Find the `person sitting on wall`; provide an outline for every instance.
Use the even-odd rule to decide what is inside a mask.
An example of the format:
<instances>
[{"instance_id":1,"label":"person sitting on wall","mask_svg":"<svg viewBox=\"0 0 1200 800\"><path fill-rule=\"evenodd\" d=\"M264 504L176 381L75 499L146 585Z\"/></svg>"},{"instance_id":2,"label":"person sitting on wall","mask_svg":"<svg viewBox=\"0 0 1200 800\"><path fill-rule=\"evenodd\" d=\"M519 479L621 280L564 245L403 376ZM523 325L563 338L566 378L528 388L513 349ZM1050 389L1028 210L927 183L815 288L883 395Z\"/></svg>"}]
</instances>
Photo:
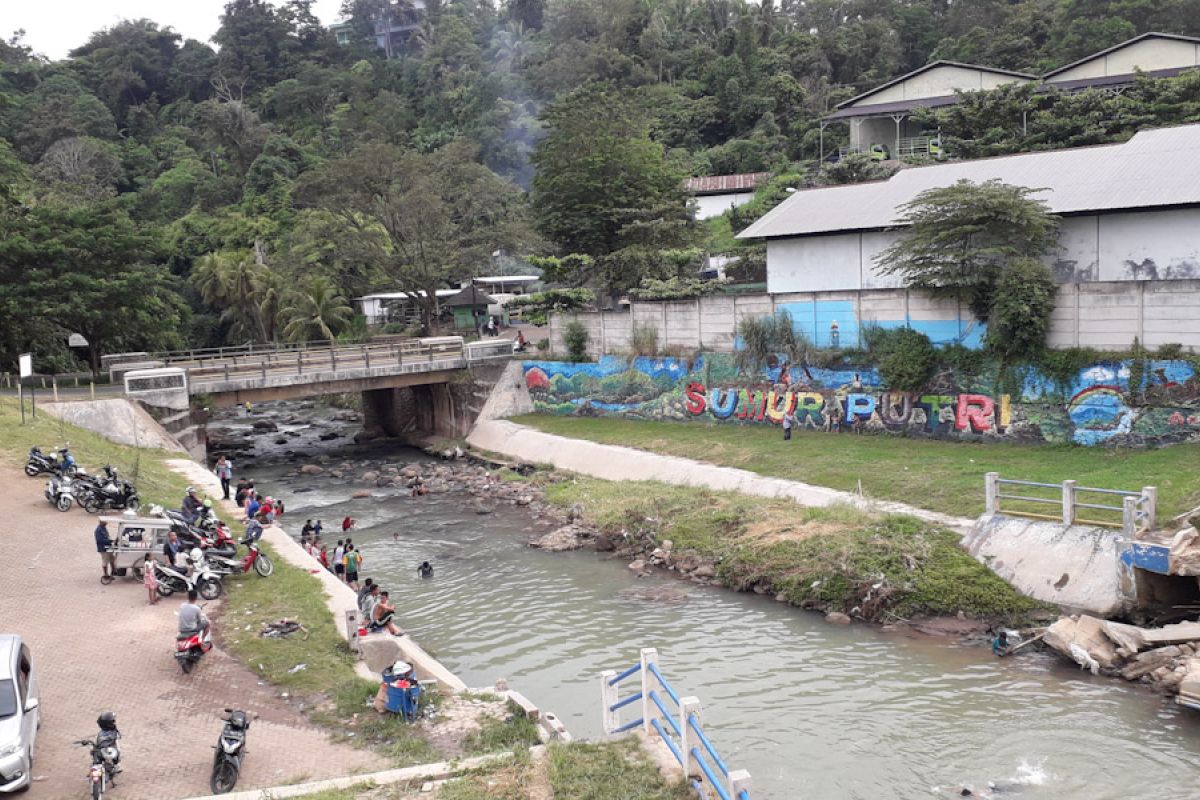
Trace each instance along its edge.
<instances>
[{"instance_id":1,"label":"person sitting on wall","mask_svg":"<svg viewBox=\"0 0 1200 800\"><path fill-rule=\"evenodd\" d=\"M374 632L386 630L394 636L404 636L403 632L397 628L393 621L396 608L390 604L388 591L381 591L371 613L371 620L368 629Z\"/></svg>"}]
</instances>

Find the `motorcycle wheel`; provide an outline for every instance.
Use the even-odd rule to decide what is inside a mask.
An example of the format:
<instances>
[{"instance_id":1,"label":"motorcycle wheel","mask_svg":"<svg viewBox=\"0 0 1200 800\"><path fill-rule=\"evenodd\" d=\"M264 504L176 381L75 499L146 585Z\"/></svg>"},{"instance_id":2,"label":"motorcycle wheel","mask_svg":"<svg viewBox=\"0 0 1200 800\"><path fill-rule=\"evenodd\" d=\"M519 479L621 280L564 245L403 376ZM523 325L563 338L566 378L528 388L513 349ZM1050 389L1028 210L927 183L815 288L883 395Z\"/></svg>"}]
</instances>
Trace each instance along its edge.
<instances>
[{"instance_id":1,"label":"motorcycle wheel","mask_svg":"<svg viewBox=\"0 0 1200 800\"><path fill-rule=\"evenodd\" d=\"M222 759L214 765L210 783L210 789L215 794L223 794L231 791L236 784L238 777L238 768L228 760Z\"/></svg>"},{"instance_id":2,"label":"motorcycle wheel","mask_svg":"<svg viewBox=\"0 0 1200 800\"><path fill-rule=\"evenodd\" d=\"M221 595L223 587L220 581L214 578L209 578L198 581L196 585L197 591L202 598L209 601L217 599Z\"/></svg>"},{"instance_id":3,"label":"motorcycle wheel","mask_svg":"<svg viewBox=\"0 0 1200 800\"><path fill-rule=\"evenodd\" d=\"M160 580L156 588L157 594L161 597L168 597L172 595L174 591L174 589L166 585L165 580Z\"/></svg>"},{"instance_id":4,"label":"motorcycle wheel","mask_svg":"<svg viewBox=\"0 0 1200 800\"><path fill-rule=\"evenodd\" d=\"M101 504L98 499L93 496L88 496L82 504L84 509L87 513L92 514L99 512L101 509Z\"/></svg>"},{"instance_id":5,"label":"motorcycle wheel","mask_svg":"<svg viewBox=\"0 0 1200 800\"><path fill-rule=\"evenodd\" d=\"M136 513L140 507L140 499L135 495L133 495L126 501L125 508Z\"/></svg>"},{"instance_id":6,"label":"motorcycle wheel","mask_svg":"<svg viewBox=\"0 0 1200 800\"><path fill-rule=\"evenodd\" d=\"M72 499L70 495L63 493L65 494L59 494L55 502L56 508L61 512L69 511L72 505Z\"/></svg>"},{"instance_id":7,"label":"motorcycle wheel","mask_svg":"<svg viewBox=\"0 0 1200 800\"><path fill-rule=\"evenodd\" d=\"M41 471L39 467L32 463L27 463L24 468L25 474L30 477L35 477L39 475Z\"/></svg>"},{"instance_id":8,"label":"motorcycle wheel","mask_svg":"<svg viewBox=\"0 0 1200 800\"><path fill-rule=\"evenodd\" d=\"M260 553L255 560L254 567L256 571L260 576L265 578L270 576L273 572L273 562L265 555Z\"/></svg>"},{"instance_id":9,"label":"motorcycle wheel","mask_svg":"<svg viewBox=\"0 0 1200 800\"><path fill-rule=\"evenodd\" d=\"M103 788L100 782L92 782L92 796L93 800L103 800Z\"/></svg>"},{"instance_id":10,"label":"motorcycle wheel","mask_svg":"<svg viewBox=\"0 0 1200 800\"><path fill-rule=\"evenodd\" d=\"M181 668L184 674L189 674L192 670L194 666L193 660L189 657L184 658L180 659Z\"/></svg>"}]
</instances>

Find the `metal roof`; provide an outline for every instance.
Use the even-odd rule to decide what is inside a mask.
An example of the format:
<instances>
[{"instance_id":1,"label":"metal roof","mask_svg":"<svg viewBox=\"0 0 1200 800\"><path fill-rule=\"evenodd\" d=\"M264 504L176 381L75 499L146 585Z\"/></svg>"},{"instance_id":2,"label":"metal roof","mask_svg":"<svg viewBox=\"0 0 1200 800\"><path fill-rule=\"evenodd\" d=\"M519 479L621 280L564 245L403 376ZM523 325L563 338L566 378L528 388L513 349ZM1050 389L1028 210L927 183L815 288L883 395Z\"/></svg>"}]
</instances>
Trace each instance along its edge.
<instances>
[{"instance_id":1,"label":"metal roof","mask_svg":"<svg viewBox=\"0 0 1200 800\"><path fill-rule=\"evenodd\" d=\"M823 118L827 121L854 117L887 116L893 113L907 111L916 108L936 108L959 103L963 99L958 95L944 95L932 97L894 101L842 108Z\"/></svg>"},{"instance_id":2,"label":"metal roof","mask_svg":"<svg viewBox=\"0 0 1200 800\"><path fill-rule=\"evenodd\" d=\"M841 109L851 106L877 93L930 70L942 67L951 67L962 68L1030 80L1037 80L1037 76L1027 73L1019 72L981 65L945 60L938 60L925 65L871 89L839 104L835 107Z\"/></svg>"},{"instance_id":3,"label":"metal roof","mask_svg":"<svg viewBox=\"0 0 1200 800\"><path fill-rule=\"evenodd\" d=\"M725 193L748 192L752 191L770 177L771 173L767 172L758 172L715 176L690 177L685 180L685 189L691 193L698 195Z\"/></svg>"},{"instance_id":4,"label":"metal roof","mask_svg":"<svg viewBox=\"0 0 1200 800\"><path fill-rule=\"evenodd\" d=\"M1200 165L1195 156L1200 150L1200 124L1142 131L1125 143L1052 151L1047 151L903 169L885 181L798 191L741 233L738 238L770 238L895 228L900 207L927 189L944 187L961 180L980 182L995 179L1010 184L1041 189L1033 196L1046 202L1053 213L1070 214L1200 204Z\"/></svg>"},{"instance_id":5,"label":"metal roof","mask_svg":"<svg viewBox=\"0 0 1200 800\"><path fill-rule=\"evenodd\" d=\"M1053 76L1085 63L1089 62L1136 43L1148 39L1167 39L1196 44L1200 44L1200 38L1181 35L1156 32L1148 32L1082 58L1044 74L1043 79L1048 79Z\"/></svg>"}]
</instances>

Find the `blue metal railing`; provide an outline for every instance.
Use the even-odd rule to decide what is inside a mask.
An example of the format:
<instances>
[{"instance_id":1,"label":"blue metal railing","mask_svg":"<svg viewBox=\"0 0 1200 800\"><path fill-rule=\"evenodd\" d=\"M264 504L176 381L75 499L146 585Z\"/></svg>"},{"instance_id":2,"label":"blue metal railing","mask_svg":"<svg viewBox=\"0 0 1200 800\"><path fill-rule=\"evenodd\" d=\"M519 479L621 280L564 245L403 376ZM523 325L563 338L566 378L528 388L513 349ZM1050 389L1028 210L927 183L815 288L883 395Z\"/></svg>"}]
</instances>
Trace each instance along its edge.
<instances>
[{"instance_id":1,"label":"blue metal railing","mask_svg":"<svg viewBox=\"0 0 1200 800\"><path fill-rule=\"evenodd\" d=\"M620 733L640 727L656 733L688 777L688 782L701 800L708 800L715 795L720 800L751 800L748 772L740 771L732 773L710 739L704 734L698 713L700 709L698 700L689 697L684 701L658 668L656 650L643 650L641 662L619 673L607 672L604 677L605 730L609 733ZM640 673L641 689L623 698L619 698L619 684ZM643 714L637 719L621 725L619 718L619 710L640 702Z\"/></svg>"}]
</instances>

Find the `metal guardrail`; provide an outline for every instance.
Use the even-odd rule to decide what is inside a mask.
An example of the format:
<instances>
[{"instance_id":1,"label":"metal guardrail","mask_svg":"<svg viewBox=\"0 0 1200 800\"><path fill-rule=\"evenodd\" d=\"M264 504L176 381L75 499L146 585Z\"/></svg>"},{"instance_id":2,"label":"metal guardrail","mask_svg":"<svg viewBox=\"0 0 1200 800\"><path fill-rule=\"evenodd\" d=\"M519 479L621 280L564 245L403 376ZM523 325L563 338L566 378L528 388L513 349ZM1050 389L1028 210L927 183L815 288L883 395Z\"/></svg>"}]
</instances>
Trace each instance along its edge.
<instances>
[{"instance_id":1,"label":"metal guardrail","mask_svg":"<svg viewBox=\"0 0 1200 800\"><path fill-rule=\"evenodd\" d=\"M1059 522L1065 525L1082 524L1121 529L1126 536L1132 537L1155 528L1157 508L1157 488L1152 486L1147 486L1138 491L1117 490L1078 486L1075 480L1067 480L1060 484L1000 478L999 473L990 472L985 475L985 502L987 514L1000 514ZM1059 507L1059 514L1042 514L1010 506L1004 509L1001 502L1006 500L1020 504L1051 505ZM1122 498L1119 505L1080 501L1080 494ZM1080 509L1089 512L1107 512L1118 515L1120 519L1104 519L1086 518L1080 515ZM1058 496L1037 496L1038 490L1054 490ZM1014 493L1004 492L1004 487L1025 487Z\"/></svg>"},{"instance_id":2,"label":"metal guardrail","mask_svg":"<svg viewBox=\"0 0 1200 800\"><path fill-rule=\"evenodd\" d=\"M601 676L603 711L603 727L606 734L621 733L641 727L647 734L656 733L682 768L690 786L701 800L751 800L751 777L747 770L730 770L704 732L701 721L701 705L698 697L680 697L658 669L656 648L641 649L639 663L619 673L613 670L605 671ZM640 689L624 698L619 697L620 683L635 676L640 678ZM639 703L641 716L622 724L619 710Z\"/></svg>"},{"instance_id":3,"label":"metal guardrail","mask_svg":"<svg viewBox=\"0 0 1200 800\"><path fill-rule=\"evenodd\" d=\"M320 349L296 349L264 350L238 355L231 354L225 357L177 358L168 362L171 367L184 369L190 384L200 390L203 385L242 378L290 374L298 375L358 368L367 369L389 365L427 365L431 368L440 362L458 362L455 367L467 363L463 338L455 336L420 339L403 339L383 344L345 345Z\"/></svg>"}]
</instances>

